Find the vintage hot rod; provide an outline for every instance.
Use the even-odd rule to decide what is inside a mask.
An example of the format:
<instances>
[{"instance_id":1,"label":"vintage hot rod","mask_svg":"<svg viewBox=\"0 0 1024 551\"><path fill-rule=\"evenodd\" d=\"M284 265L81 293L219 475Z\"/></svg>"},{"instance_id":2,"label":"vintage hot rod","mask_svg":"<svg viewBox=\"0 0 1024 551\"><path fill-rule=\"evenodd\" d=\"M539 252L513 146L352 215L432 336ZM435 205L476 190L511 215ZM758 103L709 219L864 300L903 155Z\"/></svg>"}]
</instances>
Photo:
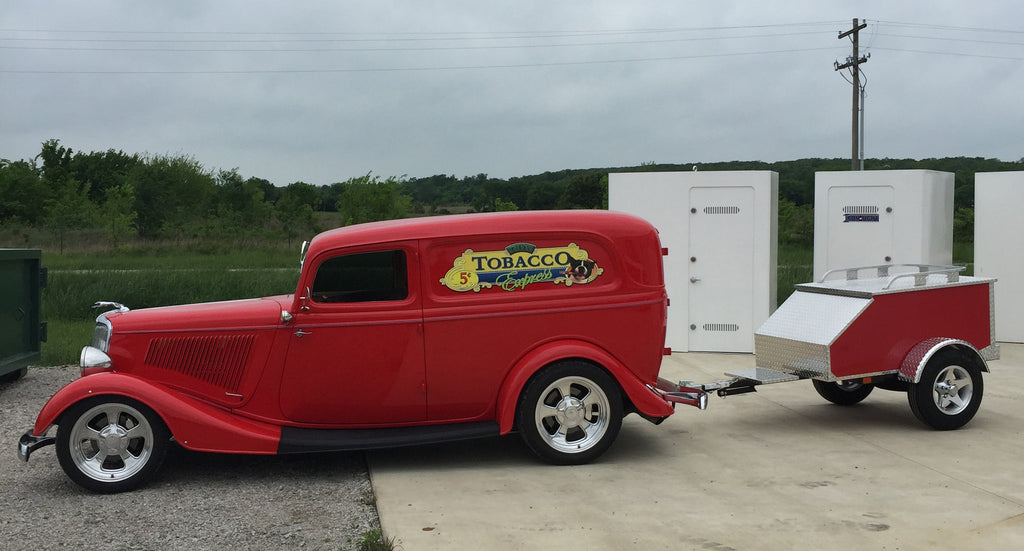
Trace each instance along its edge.
<instances>
[{"instance_id":1,"label":"vintage hot rod","mask_svg":"<svg viewBox=\"0 0 1024 551\"><path fill-rule=\"evenodd\" d=\"M95 492L117 492L135 488L156 472L172 442L191 450L228 453L271 454L380 448L520 432L527 446L543 459L561 465L592 461L612 445L625 414L634 412L655 423L672 414L674 401L694 405L707 396L686 392L658 378L664 347L667 302L658 232L649 223L629 215L599 211L503 213L438 217L362 224L328 231L314 238L305 252L295 294L245 300L131 310L117 303L98 303L110 309L97 318L94 339L81 353L81 377L57 392L44 406L33 428L19 440L19 455L25 462L36 449L54 443L60 465L73 481Z\"/></svg>"}]
</instances>

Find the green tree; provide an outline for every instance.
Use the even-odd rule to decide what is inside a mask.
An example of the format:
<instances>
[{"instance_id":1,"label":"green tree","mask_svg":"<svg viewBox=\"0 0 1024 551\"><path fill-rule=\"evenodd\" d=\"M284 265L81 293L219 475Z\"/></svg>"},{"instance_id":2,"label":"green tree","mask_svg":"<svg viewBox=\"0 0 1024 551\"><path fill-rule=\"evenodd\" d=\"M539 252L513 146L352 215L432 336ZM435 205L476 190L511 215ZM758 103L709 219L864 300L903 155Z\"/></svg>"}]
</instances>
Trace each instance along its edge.
<instances>
[{"instance_id":1,"label":"green tree","mask_svg":"<svg viewBox=\"0 0 1024 551\"><path fill-rule=\"evenodd\" d=\"M295 238L304 234L315 233L318 229L313 216L314 209L319 206L320 198L320 190L315 186L301 182L296 182L283 189L274 207L274 213L281 225L282 230L290 243Z\"/></svg>"},{"instance_id":2,"label":"green tree","mask_svg":"<svg viewBox=\"0 0 1024 551\"><path fill-rule=\"evenodd\" d=\"M48 206L46 216L46 222L49 228L57 234L59 245L59 254L63 254L65 238L69 230L87 227L93 227L98 219L96 206L89 198L89 184L80 184L70 177L66 177L65 181L55 185L55 194Z\"/></svg>"},{"instance_id":3,"label":"green tree","mask_svg":"<svg viewBox=\"0 0 1024 551\"><path fill-rule=\"evenodd\" d=\"M138 216L135 210L135 194L131 183L126 182L118 186L106 188L106 199L101 208L102 219L112 246L116 248L120 245L122 238L135 233L135 223Z\"/></svg>"},{"instance_id":4,"label":"green tree","mask_svg":"<svg viewBox=\"0 0 1024 551\"><path fill-rule=\"evenodd\" d=\"M778 199L778 240L783 243L789 243L807 246L813 245L814 229L814 223L813 208L810 204L798 205L788 199Z\"/></svg>"},{"instance_id":5,"label":"green tree","mask_svg":"<svg viewBox=\"0 0 1024 551\"><path fill-rule=\"evenodd\" d=\"M158 156L134 167L129 173L127 179L135 193L135 205L137 214L136 227L141 237L150 238L184 233L189 228L193 228L211 214L215 183L213 177L195 160L185 156L172 157Z\"/></svg>"},{"instance_id":6,"label":"green tree","mask_svg":"<svg viewBox=\"0 0 1024 551\"><path fill-rule=\"evenodd\" d=\"M511 201L503 201L500 197L496 197L494 201L494 212L517 211L518 209L517 205Z\"/></svg>"},{"instance_id":7,"label":"green tree","mask_svg":"<svg viewBox=\"0 0 1024 551\"><path fill-rule=\"evenodd\" d=\"M252 179L244 181L237 168L229 171L220 170L217 177L217 214L222 225L226 228L254 230L263 228L267 221L271 218L272 206L264 202L264 193L258 182Z\"/></svg>"},{"instance_id":8,"label":"green tree","mask_svg":"<svg viewBox=\"0 0 1024 551\"><path fill-rule=\"evenodd\" d=\"M137 154L130 155L122 151L108 150L104 152L76 153L70 159L69 170L72 177L84 184L90 184L90 199L97 204L102 204L106 199L108 190L122 185L127 181L128 174L134 167L143 162L142 158Z\"/></svg>"},{"instance_id":9,"label":"green tree","mask_svg":"<svg viewBox=\"0 0 1024 551\"><path fill-rule=\"evenodd\" d=\"M607 174L603 172L593 171L574 176L570 179L557 204L559 209L594 209L607 208L608 187L607 180Z\"/></svg>"},{"instance_id":10,"label":"green tree","mask_svg":"<svg viewBox=\"0 0 1024 551\"><path fill-rule=\"evenodd\" d=\"M35 224L42 221L45 213L45 206L49 197L49 191L42 181L34 167L25 161L17 161L13 162L3 159L0 163L0 222L14 221L29 224Z\"/></svg>"},{"instance_id":11,"label":"green tree","mask_svg":"<svg viewBox=\"0 0 1024 551\"><path fill-rule=\"evenodd\" d=\"M411 197L401 192L401 182L393 176L383 180L368 173L364 176L350 179L341 185L342 192L337 202L337 210L343 225L349 225L374 221L406 218L409 213L412 201Z\"/></svg>"}]
</instances>

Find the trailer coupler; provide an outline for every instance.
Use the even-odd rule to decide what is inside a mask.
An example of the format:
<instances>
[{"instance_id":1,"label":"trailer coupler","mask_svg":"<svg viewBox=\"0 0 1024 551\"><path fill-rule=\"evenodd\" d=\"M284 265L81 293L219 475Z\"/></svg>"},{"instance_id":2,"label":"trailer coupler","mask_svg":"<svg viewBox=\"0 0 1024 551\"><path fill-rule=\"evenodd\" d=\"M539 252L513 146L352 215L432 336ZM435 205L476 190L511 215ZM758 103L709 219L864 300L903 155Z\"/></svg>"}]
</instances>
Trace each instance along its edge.
<instances>
[{"instance_id":1,"label":"trailer coupler","mask_svg":"<svg viewBox=\"0 0 1024 551\"><path fill-rule=\"evenodd\" d=\"M764 381L738 376L731 379L702 384L696 384L691 381L682 381L674 383L662 378L658 379L657 387L653 388L665 401L693 406L703 410L707 409L709 392L713 392L720 397L724 397L755 392L757 386L764 383Z\"/></svg>"},{"instance_id":2,"label":"trailer coupler","mask_svg":"<svg viewBox=\"0 0 1024 551\"><path fill-rule=\"evenodd\" d=\"M756 386L763 383L760 381L744 377L735 377L731 379L698 385L698 387L706 392L713 391L720 397L724 397L743 394L752 392L756 392Z\"/></svg>"}]
</instances>

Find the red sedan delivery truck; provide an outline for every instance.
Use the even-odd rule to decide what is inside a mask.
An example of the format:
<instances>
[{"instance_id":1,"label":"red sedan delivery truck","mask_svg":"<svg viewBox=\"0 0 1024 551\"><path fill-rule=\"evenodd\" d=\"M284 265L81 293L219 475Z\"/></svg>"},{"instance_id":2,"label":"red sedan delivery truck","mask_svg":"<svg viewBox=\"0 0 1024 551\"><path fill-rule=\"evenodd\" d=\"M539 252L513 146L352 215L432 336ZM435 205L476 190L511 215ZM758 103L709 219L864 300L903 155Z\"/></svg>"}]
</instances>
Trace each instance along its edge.
<instances>
[{"instance_id":1,"label":"red sedan delivery truck","mask_svg":"<svg viewBox=\"0 0 1024 551\"><path fill-rule=\"evenodd\" d=\"M37 448L54 443L61 467L76 483L97 492L118 492L139 486L160 466L171 440L190 450L231 453L274 454L379 448L505 434L516 429L540 459L570 465L593 460L611 445L627 412L658 423L673 412L673 402L696 403L697 397L658 380L665 339L667 303L658 233L649 223L629 215L597 211L483 214L390 221L340 228L320 234L308 245L295 294L247 300L133 310L116 303L99 303L112 309L98 317L93 342L81 352L82 377L63 388L44 406L35 425L18 443L24 461Z\"/></svg>"}]
</instances>

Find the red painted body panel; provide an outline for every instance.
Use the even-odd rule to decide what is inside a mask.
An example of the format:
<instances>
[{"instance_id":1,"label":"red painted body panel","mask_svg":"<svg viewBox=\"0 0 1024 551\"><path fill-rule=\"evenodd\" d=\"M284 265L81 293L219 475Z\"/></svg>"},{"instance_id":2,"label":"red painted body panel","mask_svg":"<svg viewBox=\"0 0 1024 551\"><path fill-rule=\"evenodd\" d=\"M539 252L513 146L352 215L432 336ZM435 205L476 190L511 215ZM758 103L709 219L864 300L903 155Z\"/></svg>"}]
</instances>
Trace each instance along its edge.
<instances>
[{"instance_id":1,"label":"red painted body panel","mask_svg":"<svg viewBox=\"0 0 1024 551\"><path fill-rule=\"evenodd\" d=\"M832 374L839 378L873 373L898 371L908 353L921 342L936 337L954 338L966 341L979 350L991 345L991 328L989 296L989 283L875 295L873 301L861 315L830 347ZM953 311L950 305L957 305Z\"/></svg>"},{"instance_id":2,"label":"red painted body panel","mask_svg":"<svg viewBox=\"0 0 1024 551\"><path fill-rule=\"evenodd\" d=\"M157 308L106 314L113 329L109 352L115 372L89 375L60 391L43 410L35 427L37 435L58 420L61 412L76 401L99 394L121 394L144 402L164 418L176 439L193 450L274 454L282 427L319 428L376 428L484 421L499 421L502 433L511 430L519 394L530 377L545 366L563 359L583 359L601 366L615 378L636 409L654 419L672 414L672 406L645 385L656 385L664 345L667 304L658 231L640 218L602 211L508 213L425 218L358 225L325 232L310 242L295 294L261 299ZM408 293L401 299L341 303L308 296L318 269L327 260L343 255L401 250L407 263ZM460 287L459 262L475 263L474 281L494 278L474 288Z\"/></svg>"},{"instance_id":3,"label":"red painted body panel","mask_svg":"<svg viewBox=\"0 0 1024 551\"><path fill-rule=\"evenodd\" d=\"M292 332L279 389L282 414L291 422L312 425L351 426L390 426L423 422L426 417L426 394L424 390L424 352L421 301L417 277L410 278L408 295L404 300L337 304L309 302L309 311L297 311L287 331ZM419 268L416 242L390 243L388 248L401 248L405 251L410 274L418 274ZM337 253L331 249L306 260L313 267ZM366 247L344 248L345 253L364 252ZM299 339L293 335L299 330L308 333Z\"/></svg>"},{"instance_id":4,"label":"red painted body panel","mask_svg":"<svg viewBox=\"0 0 1024 551\"><path fill-rule=\"evenodd\" d=\"M530 378L543 367L557 361L565 359L581 359L593 362L607 369L620 383L624 391L636 408L652 418L666 417L673 413L673 406L631 375L627 367L617 361L604 350L598 348L590 343L578 341L561 341L550 343L534 350L518 362L502 385L496 404L496 412L501 434L506 434L514 428L515 413L520 393Z\"/></svg>"},{"instance_id":5,"label":"red painted body panel","mask_svg":"<svg viewBox=\"0 0 1024 551\"><path fill-rule=\"evenodd\" d=\"M228 410L190 397L165 387L131 375L116 373L100 373L76 380L62 388L46 404L37 419L33 433L39 435L59 421L59 415L72 404L91 397L106 395L126 396L143 402L158 414L181 445L192 450L231 453L274 454L277 450L281 430L279 426L254 421L234 415Z\"/></svg>"}]
</instances>

